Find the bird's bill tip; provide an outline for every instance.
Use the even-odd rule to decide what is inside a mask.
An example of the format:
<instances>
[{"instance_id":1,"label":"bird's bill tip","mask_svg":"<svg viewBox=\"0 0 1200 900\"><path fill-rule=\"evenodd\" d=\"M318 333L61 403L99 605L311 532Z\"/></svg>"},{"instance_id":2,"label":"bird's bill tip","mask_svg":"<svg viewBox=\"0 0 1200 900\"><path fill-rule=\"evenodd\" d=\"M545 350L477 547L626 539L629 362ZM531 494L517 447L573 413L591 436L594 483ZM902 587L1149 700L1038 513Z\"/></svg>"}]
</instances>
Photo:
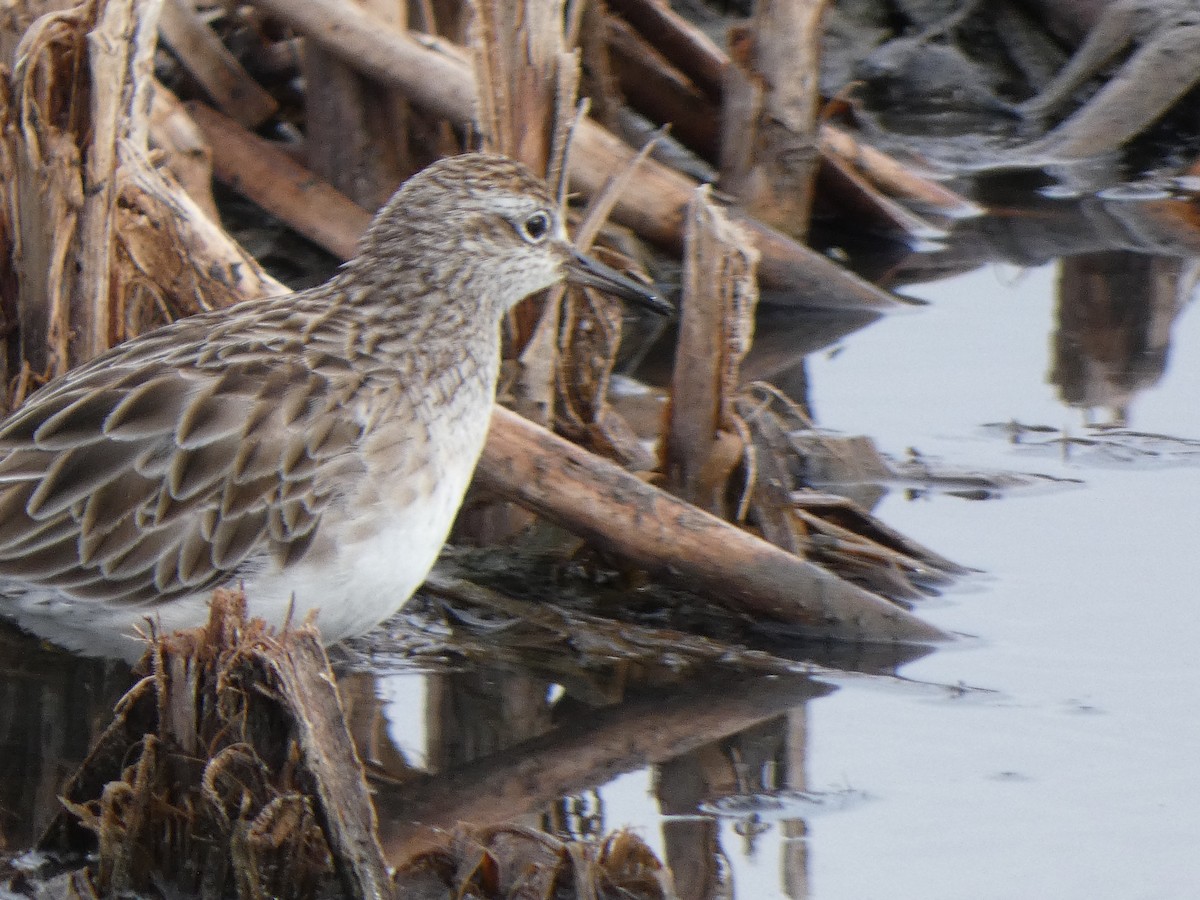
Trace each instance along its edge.
<instances>
[{"instance_id":1,"label":"bird's bill tip","mask_svg":"<svg viewBox=\"0 0 1200 900\"><path fill-rule=\"evenodd\" d=\"M578 285L596 288L641 306L661 315L669 316L675 313L674 307L655 293L650 287L589 256L572 249L567 268L567 281Z\"/></svg>"}]
</instances>

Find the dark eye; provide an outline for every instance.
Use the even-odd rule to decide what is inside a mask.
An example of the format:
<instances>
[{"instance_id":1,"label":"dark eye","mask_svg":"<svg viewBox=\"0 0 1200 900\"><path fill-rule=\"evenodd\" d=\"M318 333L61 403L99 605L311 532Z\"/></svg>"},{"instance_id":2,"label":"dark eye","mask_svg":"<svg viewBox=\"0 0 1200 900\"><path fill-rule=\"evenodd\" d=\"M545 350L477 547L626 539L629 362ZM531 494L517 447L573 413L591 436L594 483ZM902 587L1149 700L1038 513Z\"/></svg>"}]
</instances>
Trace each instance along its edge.
<instances>
[{"instance_id":1,"label":"dark eye","mask_svg":"<svg viewBox=\"0 0 1200 900\"><path fill-rule=\"evenodd\" d=\"M532 243L541 242L548 234L551 227L551 216L545 211L539 210L525 219L521 226L522 236Z\"/></svg>"}]
</instances>

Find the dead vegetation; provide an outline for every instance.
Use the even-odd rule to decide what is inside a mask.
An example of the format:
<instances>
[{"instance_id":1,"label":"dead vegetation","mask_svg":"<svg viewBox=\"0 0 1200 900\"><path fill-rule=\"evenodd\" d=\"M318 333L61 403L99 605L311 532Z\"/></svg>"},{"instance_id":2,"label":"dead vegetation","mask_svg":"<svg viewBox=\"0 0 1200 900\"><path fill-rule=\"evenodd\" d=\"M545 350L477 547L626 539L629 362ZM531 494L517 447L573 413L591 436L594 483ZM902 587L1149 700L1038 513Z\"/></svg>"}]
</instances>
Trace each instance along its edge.
<instances>
[{"instance_id":1,"label":"dead vegetation","mask_svg":"<svg viewBox=\"0 0 1200 900\"><path fill-rule=\"evenodd\" d=\"M526 467L537 452L564 459L568 449L511 417L497 415L479 483L674 583L793 625L797 633L863 640L930 640L941 636L890 601L916 599L935 579L911 575L955 568L923 548L880 545L869 512L855 510L858 533L823 519L828 504L807 502L801 469L821 465L819 454L801 465L796 435L812 429L742 376L760 286L801 306L880 311L901 303L803 246L817 173L879 222L912 236L928 235L972 206L821 120L817 66L825 2L764 3L731 36L729 53L667 8L645 0L622 0L610 14L561 3L522 13L515 2L402 12L387 5L265 0L247 7L95 1L34 18L40 8L9 7L6 32L16 60L3 105L11 272L7 304L14 333L5 367L12 406L40 382L142 329L189 312L283 290L213 222L205 168L337 256L348 257L374 206L403 175L436 156L479 144L520 157L589 203L577 215L578 236L616 264L663 269L663 252L683 254L681 314L666 424L660 433L639 431L610 403L609 388L622 346L623 317L605 297L576 291L532 301L513 315L504 400L524 418L568 436L583 468L598 466L597 454L643 477L590 475L576 482L595 497L583 522L565 490L544 490ZM461 526L473 541L501 540L531 526L529 515L494 501L473 509ZM660 488L747 530L742 537L714 521L681 528L669 512L630 523L620 508L674 508ZM644 158L612 130L628 135L624 109L680 126ZM720 173L721 200L662 161L664 145L687 149ZM972 26L966 6L952 24L919 39L931 45ZM1065 74L1048 92L1059 107L1081 76ZM181 108L160 77L193 97ZM808 453L829 451L828 437L805 443ZM580 84L591 94L592 117L578 102ZM764 537L797 559L773 553L753 535ZM720 134L702 133L699 122L720 122ZM825 551L834 532L843 543L837 555ZM743 555L713 552L715 547L746 547ZM307 139L287 141L301 123ZM690 545L704 565L686 563Z\"/></svg>"},{"instance_id":2,"label":"dead vegetation","mask_svg":"<svg viewBox=\"0 0 1200 900\"><path fill-rule=\"evenodd\" d=\"M41 840L39 850L70 861L98 851L98 865L86 872L72 868L46 885L53 894L75 892L87 896L153 892L166 883L195 896L387 896L390 879L378 849L373 812L353 746L344 728L336 688L315 631L308 628L278 636L245 619L244 597L219 590L208 627L155 641L142 663L143 678L117 705L115 717L62 794L63 809Z\"/></svg>"},{"instance_id":3,"label":"dead vegetation","mask_svg":"<svg viewBox=\"0 0 1200 900\"><path fill-rule=\"evenodd\" d=\"M503 400L521 415L499 409L459 535L479 543L519 539L590 571L597 553L625 587L648 575L695 601L689 629L636 628L618 617L535 604L478 570L431 579L428 593L466 608L503 614L527 626L508 646L467 625L461 652L516 658L532 643L570 644L580 656L688 668L731 660L739 670L795 676L794 660L742 646L748 632L722 631L713 622L769 622L779 633L868 644L925 644L947 638L911 611L963 569L881 524L842 487L856 479L936 481L919 460L889 464L867 442L821 434L804 415L803 399L767 382L749 362L759 303L873 316L909 305L804 245L813 209L833 200L869 227L909 241L935 236L979 207L835 125L841 102L826 105L815 73L826 2L763 2L726 48L655 0L520 5L514 0L412 3L257 0L248 5L168 0L90 0L76 4L10 2L0 17L0 167L3 313L9 339L1 362L10 410L38 385L125 338L176 317L286 290L219 226L209 183L212 175L339 259L350 256L372 210L400 180L433 158L481 145L523 158L571 196L574 233L611 263L680 284L665 412L647 427L613 401L614 375L627 357L661 350L629 349L643 323L626 320L607 298L578 290L534 299L510 321ZM104 852L90 881L60 881L63 892L157 891L160 877L188 893L256 895L385 894L395 889L377 848L371 811L348 740L330 730L341 714L318 650L303 636L278 659L259 652L277 639L249 630L215 656L168 641L75 782L44 848L76 851L86 831ZM1173 8L1134 32L1137 48L1113 85L1083 103L1078 90L1112 55L1112 22L1100 23L1073 65L1032 93L1019 137L1028 159L1115 152L1178 100L1183 87L1149 93L1147 67L1195 38L1188 9ZM411 818L452 829L458 817L493 822L533 766L551 793L582 783L587 765L556 773L550 760L595 749L594 771L614 767L614 747L658 728L650 760L693 742L712 695L678 693L665 713L662 698L555 735L548 747L478 766L455 784L432 778L405 787ZM582 848L516 829L457 830L448 848L429 849L427 832L396 834L388 857L423 851L409 874L423 884L501 897L515 891L515 847L542 892L591 872L601 883L669 896L653 857L628 835ZM796 690L756 685L732 696L722 727L775 713ZM978 20L956 17L953 31L925 28L913 47L954 47ZM962 491L1003 488L1003 480L963 473L953 484ZM1095 127L1118 105L1139 111L1118 130ZM1177 223L1162 212L1142 225L1147 234ZM856 105L860 123L878 124L868 105ZM704 603L724 614L701 621Z\"/></svg>"}]
</instances>

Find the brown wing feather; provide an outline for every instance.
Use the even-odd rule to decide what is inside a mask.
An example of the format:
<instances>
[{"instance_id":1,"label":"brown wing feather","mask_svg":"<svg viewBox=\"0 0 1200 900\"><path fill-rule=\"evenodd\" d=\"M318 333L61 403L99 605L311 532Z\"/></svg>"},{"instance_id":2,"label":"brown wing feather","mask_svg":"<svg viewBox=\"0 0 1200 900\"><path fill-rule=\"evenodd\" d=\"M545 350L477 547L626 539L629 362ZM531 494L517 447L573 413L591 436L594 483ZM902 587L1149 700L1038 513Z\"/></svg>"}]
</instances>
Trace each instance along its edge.
<instances>
[{"instance_id":1,"label":"brown wing feather","mask_svg":"<svg viewBox=\"0 0 1200 900\"><path fill-rule=\"evenodd\" d=\"M354 389L330 372L317 373L297 353L266 360L263 346L227 347L215 356L204 340L204 322L190 321L114 351L47 387L0 427L0 575L59 589L83 599L137 602L192 593L227 580L252 558L266 553L292 562L303 555L331 498L321 476L330 463L344 471L346 455L361 434L344 409Z\"/></svg>"}]
</instances>

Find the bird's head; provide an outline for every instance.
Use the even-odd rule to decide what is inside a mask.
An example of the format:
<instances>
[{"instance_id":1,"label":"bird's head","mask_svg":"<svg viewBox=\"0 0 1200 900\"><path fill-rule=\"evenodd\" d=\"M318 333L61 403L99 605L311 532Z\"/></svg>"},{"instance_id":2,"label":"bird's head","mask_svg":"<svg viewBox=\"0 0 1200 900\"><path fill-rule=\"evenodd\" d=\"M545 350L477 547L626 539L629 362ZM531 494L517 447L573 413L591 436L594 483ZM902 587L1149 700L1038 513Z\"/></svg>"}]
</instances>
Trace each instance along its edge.
<instances>
[{"instance_id":1,"label":"bird's head","mask_svg":"<svg viewBox=\"0 0 1200 900\"><path fill-rule=\"evenodd\" d=\"M489 302L496 306L493 312L500 315L527 296L566 280L604 291L667 315L673 309L647 286L578 251L569 242L558 204L542 181L521 163L499 155L468 154L440 160L410 178L378 213L364 238L354 266L369 262L375 271L394 271L397 278L422 280L466 301Z\"/></svg>"}]
</instances>

